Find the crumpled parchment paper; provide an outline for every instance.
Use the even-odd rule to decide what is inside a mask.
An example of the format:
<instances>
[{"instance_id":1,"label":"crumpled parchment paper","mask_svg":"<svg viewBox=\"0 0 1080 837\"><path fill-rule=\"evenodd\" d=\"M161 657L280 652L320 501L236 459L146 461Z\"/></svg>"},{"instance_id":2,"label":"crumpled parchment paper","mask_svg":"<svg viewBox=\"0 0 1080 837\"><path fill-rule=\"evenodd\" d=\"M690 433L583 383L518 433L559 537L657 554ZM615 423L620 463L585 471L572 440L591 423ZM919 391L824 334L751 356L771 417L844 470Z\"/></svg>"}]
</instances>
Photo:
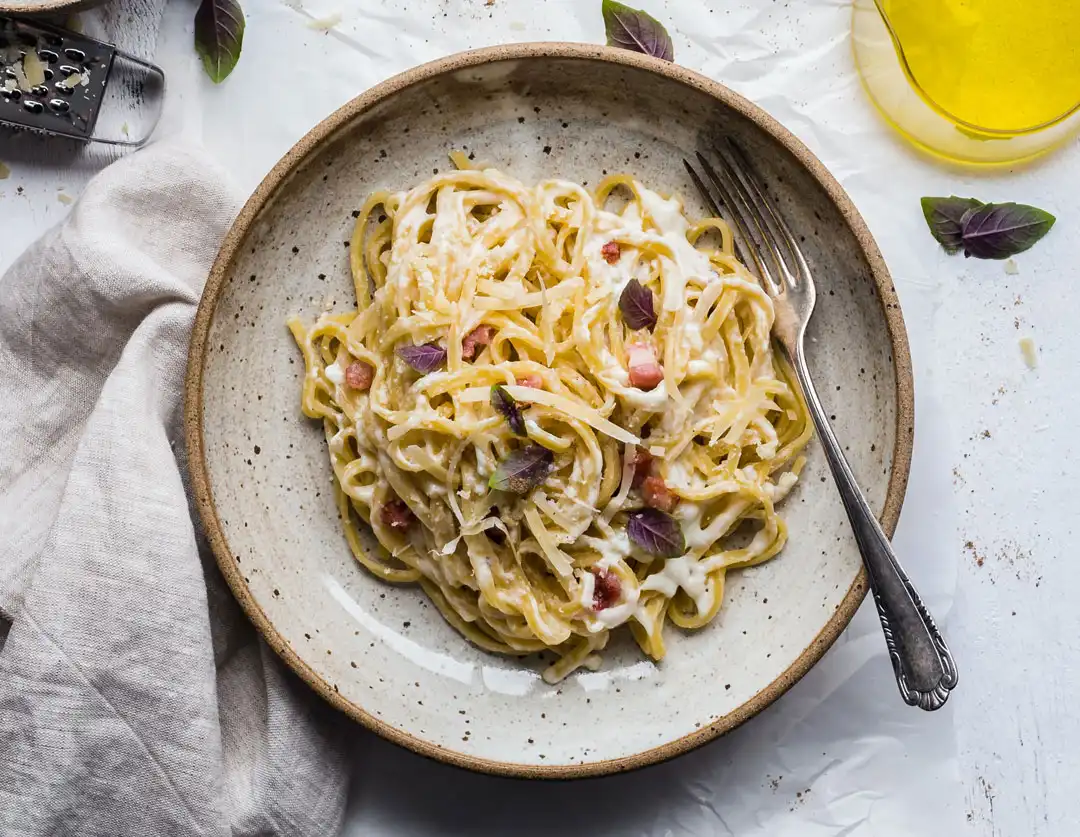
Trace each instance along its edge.
<instances>
[{"instance_id":1,"label":"crumpled parchment paper","mask_svg":"<svg viewBox=\"0 0 1080 837\"><path fill-rule=\"evenodd\" d=\"M823 661L774 706L733 733L683 758L629 775L568 783L523 782L475 775L430 762L363 732L346 833L358 837L586 834L592 837L715 835L789 837L850 837L956 833L964 824L951 706L929 715L901 703L874 611L868 602ZM728 85L758 103L799 136L836 175L864 214L890 266L904 308L915 366L917 399L915 456L905 508L894 543L932 611L947 623L955 582L956 517L948 475L949 429L935 367L934 320L941 314L940 286L930 280L939 263L932 248L911 246L912 239L926 237L917 197L940 191L941 170L909 150L878 118L860 86L851 55L849 3L759 0L635 0L669 27L679 62ZM193 55L189 4L169 3L162 18L157 55L169 75L171 92L161 134L200 140L244 187L252 188L285 151L315 123L362 90L410 66L464 49L513 41L560 40L602 42L601 0L364 0L248 0L244 54L233 76L218 88L207 82Z\"/></svg>"}]
</instances>

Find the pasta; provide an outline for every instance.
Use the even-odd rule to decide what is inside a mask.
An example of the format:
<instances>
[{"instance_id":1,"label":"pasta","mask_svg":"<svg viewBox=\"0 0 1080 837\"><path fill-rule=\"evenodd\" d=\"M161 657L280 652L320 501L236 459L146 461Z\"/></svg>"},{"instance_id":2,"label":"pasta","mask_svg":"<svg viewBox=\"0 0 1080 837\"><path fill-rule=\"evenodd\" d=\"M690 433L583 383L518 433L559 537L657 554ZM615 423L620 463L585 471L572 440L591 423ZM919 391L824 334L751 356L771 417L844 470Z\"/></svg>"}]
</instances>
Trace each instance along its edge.
<instances>
[{"instance_id":1,"label":"pasta","mask_svg":"<svg viewBox=\"0 0 1080 837\"><path fill-rule=\"evenodd\" d=\"M790 369L772 351L773 303L735 254L732 233L722 218L690 223L678 198L664 198L624 174L608 177L593 191L561 179L528 186L491 167L474 168L455 154L457 166L405 192L372 194L358 216L349 254L358 310L321 315L310 328L294 317L288 323L305 360L302 411L323 422L345 536L355 558L381 580L419 584L451 625L483 650L516 656L550 649L556 655L543 677L555 683L580 667L596 668L611 631L626 623L645 654L662 659L666 622L689 630L706 625L721 608L726 572L769 560L783 548L788 532L775 507L796 482L812 427ZM364 549L359 532L366 524L384 549L375 555Z\"/></svg>"}]
</instances>

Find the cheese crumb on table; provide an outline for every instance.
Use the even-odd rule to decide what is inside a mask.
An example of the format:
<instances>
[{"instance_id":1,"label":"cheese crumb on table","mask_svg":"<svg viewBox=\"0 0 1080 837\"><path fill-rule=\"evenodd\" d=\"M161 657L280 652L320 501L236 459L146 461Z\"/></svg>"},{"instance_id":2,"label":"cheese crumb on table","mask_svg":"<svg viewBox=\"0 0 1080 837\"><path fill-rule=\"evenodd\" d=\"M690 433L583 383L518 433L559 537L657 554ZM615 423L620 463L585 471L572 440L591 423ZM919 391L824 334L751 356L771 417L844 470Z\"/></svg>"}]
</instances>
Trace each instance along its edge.
<instances>
[{"instance_id":1,"label":"cheese crumb on table","mask_svg":"<svg viewBox=\"0 0 1080 837\"><path fill-rule=\"evenodd\" d=\"M1036 344L1031 337L1025 337L1020 339L1019 344L1020 350L1025 363L1029 369L1036 369L1038 362L1038 357Z\"/></svg>"},{"instance_id":2,"label":"cheese crumb on table","mask_svg":"<svg viewBox=\"0 0 1080 837\"><path fill-rule=\"evenodd\" d=\"M330 31L342 22L342 14L338 12L319 18L314 18L308 21L306 25L308 28L321 31Z\"/></svg>"},{"instance_id":3,"label":"cheese crumb on table","mask_svg":"<svg viewBox=\"0 0 1080 837\"><path fill-rule=\"evenodd\" d=\"M1014 259L1010 258L1004 262L1004 272L1009 275L1018 275L1019 271L1018 266Z\"/></svg>"}]
</instances>

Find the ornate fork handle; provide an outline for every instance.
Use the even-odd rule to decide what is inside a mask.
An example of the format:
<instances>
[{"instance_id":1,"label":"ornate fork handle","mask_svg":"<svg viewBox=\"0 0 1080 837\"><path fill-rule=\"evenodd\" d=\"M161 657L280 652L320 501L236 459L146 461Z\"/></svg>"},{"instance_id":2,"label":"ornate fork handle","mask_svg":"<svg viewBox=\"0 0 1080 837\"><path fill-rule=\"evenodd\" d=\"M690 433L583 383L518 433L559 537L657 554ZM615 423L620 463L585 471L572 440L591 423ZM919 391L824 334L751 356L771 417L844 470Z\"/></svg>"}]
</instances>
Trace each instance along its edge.
<instances>
[{"instance_id":1,"label":"ornate fork handle","mask_svg":"<svg viewBox=\"0 0 1080 837\"><path fill-rule=\"evenodd\" d=\"M958 681L957 669L948 646L898 561L886 536L858 486L824 411L812 382L800 340L793 363L808 403L809 409L864 561L900 692L906 703L930 711L941 708Z\"/></svg>"}]
</instances>

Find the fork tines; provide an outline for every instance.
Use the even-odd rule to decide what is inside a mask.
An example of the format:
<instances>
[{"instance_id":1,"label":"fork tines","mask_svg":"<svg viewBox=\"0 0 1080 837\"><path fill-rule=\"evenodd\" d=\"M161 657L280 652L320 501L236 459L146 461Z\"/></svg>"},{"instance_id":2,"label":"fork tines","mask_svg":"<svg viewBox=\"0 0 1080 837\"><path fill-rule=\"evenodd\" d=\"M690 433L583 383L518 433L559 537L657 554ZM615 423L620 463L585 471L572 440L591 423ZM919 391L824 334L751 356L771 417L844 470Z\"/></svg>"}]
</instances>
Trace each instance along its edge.
<instances>
[{"instance_id":1,"label":"fork tines","mask_svg":"<svg viewBox=\"0 0 1080 837\"><path fill-rule=\"evenodd\" d=\"M756 269L768 292L775 296L797 287L809 279L809 271L795 238L768 198L758 176L742 150L735 142L728 139L714 150L719 165L714 166L700 151L695 156L705 176L701 176L688 160L683 161L689 175L711 211L719 217L726 217L734 228L738 257Z\"/></svg>"}]
</instances>

